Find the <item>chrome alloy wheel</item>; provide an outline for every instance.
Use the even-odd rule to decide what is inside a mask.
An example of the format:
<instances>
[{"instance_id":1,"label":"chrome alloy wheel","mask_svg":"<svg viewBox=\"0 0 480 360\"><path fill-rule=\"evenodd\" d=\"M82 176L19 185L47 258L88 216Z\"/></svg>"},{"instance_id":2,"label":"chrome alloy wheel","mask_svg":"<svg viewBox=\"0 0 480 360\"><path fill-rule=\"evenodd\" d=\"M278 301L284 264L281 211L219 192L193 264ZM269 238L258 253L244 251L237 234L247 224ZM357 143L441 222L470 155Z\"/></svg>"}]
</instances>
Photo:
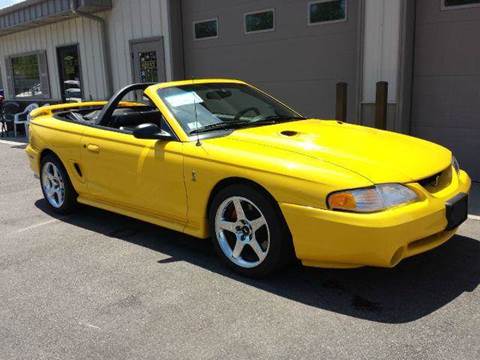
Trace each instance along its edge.
<instances>
[{"instance_id":1,"label":"chrome alloy wheel","mask_svg":"<svg viewBox=\"0 0 480 360\"><path fill-rule=\"evenodd\" d=\"M243 268L253 268L261 264L267 256L270 246L270 233L268 224L265 217L257 206L251 201L245 198L236 196L228 198L221 203L217 210L215 218L215 231L217 240L223 252L227 258L235 264Z\"/></svg>"},{"instance_id":2,"label":"chrome alloy wheel","mask_svg":"<svg viewBox=\"0 0 480 360\"><path fill-rule=\"evenodd\" d=\"M51 162L46 162L42 169L42 187L48 202L55 208L61 208L65 200L65 185L62 176L61 172L55 164Z\"/></svg>"}]
</instances>

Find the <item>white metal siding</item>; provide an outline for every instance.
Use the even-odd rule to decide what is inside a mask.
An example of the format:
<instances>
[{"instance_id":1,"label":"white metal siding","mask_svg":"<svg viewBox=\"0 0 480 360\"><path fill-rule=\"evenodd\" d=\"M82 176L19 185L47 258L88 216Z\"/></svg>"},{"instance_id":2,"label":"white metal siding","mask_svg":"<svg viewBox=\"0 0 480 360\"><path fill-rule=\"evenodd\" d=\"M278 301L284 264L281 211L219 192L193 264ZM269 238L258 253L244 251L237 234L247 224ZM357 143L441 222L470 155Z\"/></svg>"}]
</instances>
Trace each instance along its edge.
<instances>
[{"instance_id":1,"label":"white metal siding","mask_svg":"<svg viewBox=\"0 0 480 360\"><path fill-rule=\"evenodd\" d=\"M111 45L113 83L114 89L118 89L132 82L132 68L129 44L130 40L142 39L162 36L169 30L165 30L166 20L166 0L114 0L112 11L106 13L107 19L109 26L109 34ZM167 78L170 78L168 61L166 61L167 65ZM169 48L168 43L165 43L165 49Z\"/></svg>"},{"instance_id":2,"label":"white metal siding","mask_svg":"<svg viewBox=\"0 0 480 360\"><path fill-rule=\"evenodd\" d=\"M79 44L85 99L103 99L108 97L103 63L104 59L102 47L102 34L101 25L94 20L79 17L69 20L39 27L34 29L0 37L0 65L3 79L6 79L5 57L38 50L46 50L47 54L52 98L57 100L61 98L56 51L56 47L64 45ZM113 86L116 90L132 82L132 74L129 41L133 40L164 36L166 56L166 65L167 79L171 78L170 50L169 37L163 35L168 33L167 0L113 0L113 10L97 14L107 19L108 24L112 64Z\"/></svg>"},{"instance_id":3,"label":"white metal siding","mask_svg":"<svg viewBox=\"0 0 480 360\"><path fill-rule=\"evenodd\" d=\"M104 99L107 95L107 90L105 84L105 76L102 65L103 59L103 53L101 44L101 27L98 22L83 18L76 18L65 21L48 25L2 37L0 37L0 65L3 79L6 79L6 68L5 63L6 57L32 51L43 50L47 51L48 68L50 80L51 93L52 99L61 99L58 69L56 47L78 43L81 58L84 94L86 99Z\"/></svg>"},{"instance_id":4,"label":"white metal siding","mask_svg":"<svg viewBox=\"0 0 480 360\"><path fill-rule=\"evenodd\" d=\"M390 103L397 103L397 91L400 53L399 55L401 4L399 0L366 0L365 5L364 61L363 68L363 97L362 101L365 103L374 103L376 92L376 82L381 81L386 81L390 84L388 94Z\"/></svg>"}]
</instances>

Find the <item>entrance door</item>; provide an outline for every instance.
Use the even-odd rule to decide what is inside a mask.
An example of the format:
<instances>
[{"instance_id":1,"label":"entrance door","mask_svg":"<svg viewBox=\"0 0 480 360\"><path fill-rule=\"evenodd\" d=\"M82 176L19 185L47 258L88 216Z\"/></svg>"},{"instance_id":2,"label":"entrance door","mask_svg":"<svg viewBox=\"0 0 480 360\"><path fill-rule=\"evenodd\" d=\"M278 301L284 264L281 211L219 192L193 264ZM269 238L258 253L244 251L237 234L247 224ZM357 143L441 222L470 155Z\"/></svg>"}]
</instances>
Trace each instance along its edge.
<instances>
[{"instance_id":1,"label":"entrance door","mask_svg":"<svg viewBox=\"0 0 480 360\"><path fill-rule=\"evenodd\" d=\"M77 102L82 100L83 96L81 77L81 72L80 59L78 45L72 45L57 48L57 53L59 69L59 76L62 100L65 102Z\"/></svg>"},{"instance_id":2,"label":"entrance door","mask_svg":"<svg viewBox=\"0 0 480 360\"><path fill-rule=\"evenodd\" d=\"M131 42L132 69L133 73L133 79L135 83L147 83L152 82L157 83L166 81L165 68L165 55L163 41L163 37L159 38L142 40L135 40Z\"/></svg>"}]
</instances>

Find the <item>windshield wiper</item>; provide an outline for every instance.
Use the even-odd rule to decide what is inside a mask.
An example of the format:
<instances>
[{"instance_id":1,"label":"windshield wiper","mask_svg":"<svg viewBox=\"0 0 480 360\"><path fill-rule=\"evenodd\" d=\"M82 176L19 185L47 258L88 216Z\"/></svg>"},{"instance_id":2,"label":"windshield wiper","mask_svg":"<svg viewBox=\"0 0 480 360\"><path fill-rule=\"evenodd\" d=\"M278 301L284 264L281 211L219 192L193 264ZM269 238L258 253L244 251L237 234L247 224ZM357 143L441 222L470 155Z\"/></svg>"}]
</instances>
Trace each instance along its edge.
<instances>
[{"instance_id":1,"label":"windshield wiper","mask_svg":"<svg viewBox=\"0 0 480 360\"><path fill-rule=\"evenodd\" d=\"M223 130L240 127L250 123L250 121L245 120L243 121L233 121L217 123L207 125L198 129L193 130L189 133L190 135L195 134L201 133L218 130Z\"/></svg>"},{"instance_id":2,"label":"windshield wiper","mask_svg":"<svg viewBox=\"0 0 480 360\"><path fill-rule=\"evenodd\" d=\"M219 130L224 130L228 129L245 127L266 125L273 124L280 122L285 122L295 120L304 120L307 118L300 116L283 116L273 115L261 120L255 121L253 122L246 120L231 121L211 124L205 126L198 129L193 130L189 133L190 135Z\"/></svg>"}]
</instances>

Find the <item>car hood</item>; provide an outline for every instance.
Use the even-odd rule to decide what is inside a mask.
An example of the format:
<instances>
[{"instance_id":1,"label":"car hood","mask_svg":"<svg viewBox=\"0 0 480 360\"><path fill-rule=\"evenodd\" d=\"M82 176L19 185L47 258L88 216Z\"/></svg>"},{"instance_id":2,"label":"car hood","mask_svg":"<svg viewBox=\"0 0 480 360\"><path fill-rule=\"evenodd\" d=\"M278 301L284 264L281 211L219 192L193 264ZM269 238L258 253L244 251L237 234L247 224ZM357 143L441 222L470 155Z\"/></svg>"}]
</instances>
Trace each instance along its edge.
<instances>
[{"instance_id":1,"label":"car hood","mask_svg":"<svg viewBox=\"0 0 480 360\"><path fill-rule=\"evenodd\" d=\"M300 121L243 129L235 131L227 137L231 141L255 144L270 148L270 152L276 149L314 158L347 169L360 175L375 183L400 182L404 183L424 179L445 169L451 164L451 152L442 146L420 139L392 132L379 130L367 127L326 120L309 119Z\"/></svg>"}]
</instances>

